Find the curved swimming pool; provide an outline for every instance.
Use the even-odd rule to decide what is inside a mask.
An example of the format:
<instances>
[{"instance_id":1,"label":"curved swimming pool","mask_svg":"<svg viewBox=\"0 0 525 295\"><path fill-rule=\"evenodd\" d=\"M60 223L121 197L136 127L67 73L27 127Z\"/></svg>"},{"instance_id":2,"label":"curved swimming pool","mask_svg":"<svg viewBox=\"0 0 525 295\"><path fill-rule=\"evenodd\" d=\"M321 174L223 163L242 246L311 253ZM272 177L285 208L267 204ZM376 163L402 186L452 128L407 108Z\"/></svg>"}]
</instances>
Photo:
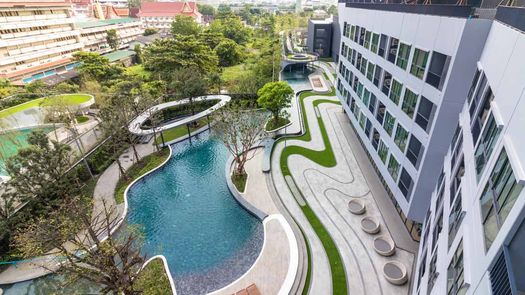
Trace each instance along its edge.
<instances>
[{"instance_id":1,"label":"curved swimming pool","mask_svg":"<svg viewBox=\"0 0 525 295\"><path fill-rule=\"evenodd\" d=\"M225 176L225 165L229 154L221 143L211 138L207 132L193 139L172 145L172 156L165 165L134 184L128 191L128 208L127 223L140 226L144 234L144 251L147 256L161 254L166 257L179 295L192 294L204 294L228 285L248 270L255 261L261 250L264 238L263 226L261 222L242 207L235 201L227 186Z\"/></svg>"}]
</instances>

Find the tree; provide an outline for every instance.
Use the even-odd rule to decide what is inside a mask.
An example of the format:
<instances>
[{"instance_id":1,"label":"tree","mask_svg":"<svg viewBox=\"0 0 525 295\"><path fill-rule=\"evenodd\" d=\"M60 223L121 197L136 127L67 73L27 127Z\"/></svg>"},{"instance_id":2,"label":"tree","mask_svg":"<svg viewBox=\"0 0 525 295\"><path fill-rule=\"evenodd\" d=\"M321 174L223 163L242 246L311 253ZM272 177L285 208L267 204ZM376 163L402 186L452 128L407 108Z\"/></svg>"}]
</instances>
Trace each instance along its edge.
<instances>
[{"instance_id":1,"label":"tree","mask_svg":"<svg viewBox=\"0 0 525 295\"><path fill-rule=\"evenodd\" d=\"M206 95L207 87L204 75L199 72L198 70L193 67L189 67L187 68L182 68L174 72L172 76L172 80L169 86L169 93L173 94L177 99L183 99L188 98L190 102L190 107L192 115L194 115L195 111L193 103L193 99L196 97Z\"/></svg>"},{"instance_id":2,"label":"tree","mask_svg":"<svg viewBox=\"0 0 525 295\"><path fill-rule=\"evenodd\" d=\"M194 38L194 36L180 36L176 39L168 38L156 40L145 49L144 54L144 62L145 68L160 75L168 81L171 71L186 67L192 67L201 73L216 72L218 60L216 55L201 41Z\"/></svg>"},{"instance_id":3,"label":"tree","mask_svg":"<svg viewBox=\"0 0 525 295\"><path fill-rule=\"evenodd\" d=\"M119 42L117 34L117 31L114 29L109 29L111 30L107 30L106 36L106 40L108 44L113 50L117 50L119 46Z\"/></svg>"},{"instance_id":4,"label":"tree","mask_svg":"<svg viewBox=\"0 0 525 295\"><path fill-rule=\"evenodd\" d=\"M241 60L242 56L242 52L241 47L237 43L230 39L223 39L215 48L215 52L218 57L220 66L226 67L238 64Z\"/></svg>"},{"instance_id":5,"label":"tree","mask_svg":"<svg viewBox=\"0 0 525 295\"><path fill-rule=\"evenodd\" d=\"M266 119L266 115L259 111L253 110L249 111L243 110L240 107L230 104L218 110L214 114L215 125L212 129L214 136L221 141L234 158L235 167L234 168L234 176L247 176L244 167L247 161L254 157L255 154L249 152L252 146L260 140L263 133L263 126Z\"/></svg>"},{"instance_id":6,"label":"tree","mask_svg":"<svg viewBox=\"0 0 525 295\"><path fill-rule=\"evenodd\" d=\"M199 39L204 43L209 46L210 49L213 49L223 40L224 36L219 32L213 32L209 30L205 30L199 34Z\"/></svg>"},{"instance_id":7,"label":"tree","mask_svg":"<svg viewBox=\"0 0 525 295\"><path fill-rule=\"evenodd\" d=\"M335 5L331 5L328 9L328 11L327 9L328 14L333 15L337 15L338 13L337 6Z\"/></svg>"},{"instance_id":8,"label":"tree","mask_svg":"<svg viewBox=\"0 0 525 295\"><path fill-rule=\"evenodd\" d=\"M212 32L221 33L225 37L229 39L234 40L238 44L245 44L250 36L250 29L246 28L241 21L240 17L234 16L227 16L229 17L219 18L212 22L210 29Z\"/></svg>"},{"instance_id":9,"label":"tree","mask_svg":"<svg viewBox=\"0 0 525 295\"><path fill-rule=\"evenodd\" d=\"M114 226L119 222L121 217L115 208L102 201L101 209L92 216L88 207L93 205L91 203L85 204L77 199L71 199L47 218L38 219L16 235L16 243L18 247L24 254L32 256L46 253L49 248L54 249L57 259L60 263L58 271L45 265L41 266L49 271L62 273L73 282L81 278L102 286L101 293L122 294L128 295L141 293L134 287L138 276L137 274L146 259L140 252L142 238L135 228L129 227L120 230L119 234L110 234ZM79 234L78 228L83 229Z\"/></svg>"},{"instance_id":10,"label":"tree","mask_svg":"<svg viewBox=\"0 0 525 295\"><path fill-rule=\"evenodd\" d=\"M230 6L225 4L219 4L218 9L217 7L216 19L219 19L233 16L234 15Z\"/></svg>"},{"instance_id":11,"label":"tree","mask_svg":"<svg viewBox=\"0 0 525 295\"><path fill-rule=\"evenodd\" d=\"M81 64L76 68L80 74L82 78L92 78L96 80L101 83L107 83L112 80L118 77L122 74L123 70L121 66L111 65L107 58L97 53L87 52L77 52L72 55L76 61Z\"/></svg>"},{"instance_id":12,"label":"tree","mask_svg":"<svg viewBox=\"0 0 525 295\"><path fill-rule=\"evenodd\" d=\"M287 82L281 81L279 82L271 82L264 85L257 93L259 97L257 101L260 106L266 109L272 113L274 123L278 124L283 115L283 109L291 106L291 98L294 93L293 89L289 86Z\"/></svg>"},{"instance_id":13,"label":"tree","mask_svg":"<svg viewBox=\"0 0 525 295\"><path fill-rule=\"evenodd\" d=\"M67 82L62 82L54 86L54 91L57 93L77 93L80 91L80 87L78 84L74 84Z\"/></svg>"},{"instance_id":14,"label":"tree","mask_svg":"<svg viewBox=\"0 0 525 295\"><path fill-rule=\"evenodd\" d=\"M216 93L219 94L221 93L222 78L220 74L218 73L212 73L207 76L209 87L215 89L216 89Z\"/></svg>"},{"instance_id":15,"label":"tree","mask_svg":"<svg viewBox=\"0 0 525 295\"><path fill-rule=\"evenodd\" d=\"M128 8L140 8L141 6L141 0L128 0Z\"/></svg>"},{"instance_id":16,"label":"tree","mask_svg":"<svg viewBox=\"0 0 525 295\"><path fill-rule=\"evenodd\" d=\"M214 16L215 14L215 9L213 6L205 4L197 4L198 10L201 14L205 15Z\"/></svg>"},{"instance_id":17,"label":"tree","mask_svg":"<svg viewBox=\"0 0 525 295\"><path fill-rule=\"evenodd\" d=\"M135 56L135 60L137 64L142 64L143 61L142 48L140 44L136 44L134 47Z\"/></svg>"},{"instance_id":18,"label":"tree","mask_svg":"<svg viewBox=\"0 0 525 295\"><path fill-rule=\"evenodd\" d=\"M35 80L30 83L25 85L25 91L28 93L37 94L42 96L46 94L48 91L48 85L46 84L41 80Z\"/></svg>"},{"instance_id":19,"label":"tree","mask_svg":"<svg viewBox=\"0 0 525 295\"><path fill-rule=\"evenodd\" d=\"M171 24L171 32L174 36L178 35L191 36L196 36L200 33L201 29L195 20L192 16L182 15L177 15L174 20Z\"/></svg>"},{"instance_id":20,"label":"tree","mask_svg":"<svg viewBox=\"0 0 525 295\"><path fill-rule=\"evenodd\" d=\"M156 28L146 28L144 31L143 35L146 36L153 35L159 32L158 31Z\"/></svg>"}]
</instances>

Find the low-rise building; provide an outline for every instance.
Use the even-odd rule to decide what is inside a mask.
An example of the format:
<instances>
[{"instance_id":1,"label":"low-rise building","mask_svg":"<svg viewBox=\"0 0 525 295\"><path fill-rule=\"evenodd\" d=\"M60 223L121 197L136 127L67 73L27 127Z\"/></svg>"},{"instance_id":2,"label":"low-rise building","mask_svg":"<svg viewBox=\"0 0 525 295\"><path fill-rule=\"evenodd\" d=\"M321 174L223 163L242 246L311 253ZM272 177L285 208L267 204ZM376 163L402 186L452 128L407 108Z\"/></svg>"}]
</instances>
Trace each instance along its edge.
<instances>
[{"instance_id":1,"label":"low-rise building","mask_svg":"<svg viewBox=\"0 0 525 295\"><path fill-rule=\"evenodd\" d=\"M173 19L178 15L185 15L193 17L198 24L202 23L202 15L198 10L196 2L144 2L137 15L140 19L144 28L156 28L163 34L168 34L170 30Z\"/></svg>"},{"instance_id":2,"label":"low-rise building","mask_svg":"<svg viewBox=\"0 0 525 295\"><path fill-rule=\"evenodd\" d=\"M144 31L139 20L131 18L114 18L116 19L100 20L94 20L83 22L75 23L75 25L80 31L81 41L83 45L83 50L86 51L105 53L113 50L109 45L107 41L107 31L113 29L116 31L118 39L118 49L127 48L129 43L133 42L137 37L142 35Z\"/></svg>"}]
</instances>

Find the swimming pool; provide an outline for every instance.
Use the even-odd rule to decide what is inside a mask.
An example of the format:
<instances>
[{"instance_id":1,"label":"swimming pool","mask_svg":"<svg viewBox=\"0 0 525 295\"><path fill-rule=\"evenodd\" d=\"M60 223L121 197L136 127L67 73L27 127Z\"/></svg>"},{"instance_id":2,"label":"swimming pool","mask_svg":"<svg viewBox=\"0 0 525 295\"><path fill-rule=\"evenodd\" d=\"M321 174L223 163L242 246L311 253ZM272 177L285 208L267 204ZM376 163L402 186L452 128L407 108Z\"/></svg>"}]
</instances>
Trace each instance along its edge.
<instances>
[{"instance_id":1,"label":"swimming pool","mask_svg":"<svg viewBox=\"0 0 525 295\"><path fill-rule=\"evenodd\" d=\"M6 175L4 159L6 159L16 154L19 149L28 146L27 138L31 132L39 129L47 133L48 133L55 129L51 127L36 127L34 128L26 128L14 131L10 131L5 133L0 133L0 175Z\"/></svg>"},{"instance_id":2,"label":"swimming pool","mask_svg":"<svg viewBox=\"0 0 525 295\"><path fill-rule=\"evenodd\" d=\"M238 204L234 199L227 186L225 176L225 165L229 154L221 143L215 140L207 132L193 139L172 145L172 157L164 166L136 183L128 191L128 207L127 224L138 224L143 231L145 241L143 248L148 257L162 253L166 258L179 295L192 294L204 294L228 285L248 270L255 261L261 250L264 237L264 232L262 223Z\"/></svg>"}]
</instances>

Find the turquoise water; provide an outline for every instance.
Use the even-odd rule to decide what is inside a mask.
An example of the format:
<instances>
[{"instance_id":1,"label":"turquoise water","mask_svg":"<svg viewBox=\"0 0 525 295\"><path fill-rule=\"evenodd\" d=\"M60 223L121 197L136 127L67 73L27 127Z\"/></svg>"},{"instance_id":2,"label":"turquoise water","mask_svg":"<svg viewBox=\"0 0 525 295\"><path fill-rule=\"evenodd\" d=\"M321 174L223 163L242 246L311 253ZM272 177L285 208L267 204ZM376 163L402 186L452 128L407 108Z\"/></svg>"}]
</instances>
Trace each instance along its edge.
<instances>
[{"instance_id":1,"label":"turquoise water","mask_svg":"<svg viewBox=\"0 0 525 295\"><path fill-rule=\"evenodd\" d=\"M9 132L0 134L0 175L6 175L4 159L6 159L16 154L18 149L28 146L27 140L28 136L32 131L40 129L47 133L48 133L55 129L51 127L37 127L35 128L28 128Z\"/></svg>"},{"instance_id":2,"label":"turquoise water","mask_svg":"<svg viewBox=\"0 0 525 295\"><path fill-rule=\"evenodd\" d=\"M312 68L308 67L303 68L302 66L287 66L282 72L282 80L286 81L294 88L312 88L308 79L308 75L312 74L314 71ZM291 72L290 70L291 67Z\"/></svg>"},{"instance_id":3,"label":"turquoise water","mask_svg":"<svg viewBox=\"0 0 525 295\"><path fill-rule=\"evenodd\" d=\"M229 154L220 142L210 138L208 134L201 134L199 138L172 145L173 155L166 165L135 184L128 191L129 212L127 220L129 224L137 224L142 227L145 238L143 249L148 256L161 254L166 257L179 294L203 294L227 285L246 272L256 259L262 247L263 229L261 222L239 205L234 199L227 186L225 178L225 164Z\"/></svg>"}]
</instances>

